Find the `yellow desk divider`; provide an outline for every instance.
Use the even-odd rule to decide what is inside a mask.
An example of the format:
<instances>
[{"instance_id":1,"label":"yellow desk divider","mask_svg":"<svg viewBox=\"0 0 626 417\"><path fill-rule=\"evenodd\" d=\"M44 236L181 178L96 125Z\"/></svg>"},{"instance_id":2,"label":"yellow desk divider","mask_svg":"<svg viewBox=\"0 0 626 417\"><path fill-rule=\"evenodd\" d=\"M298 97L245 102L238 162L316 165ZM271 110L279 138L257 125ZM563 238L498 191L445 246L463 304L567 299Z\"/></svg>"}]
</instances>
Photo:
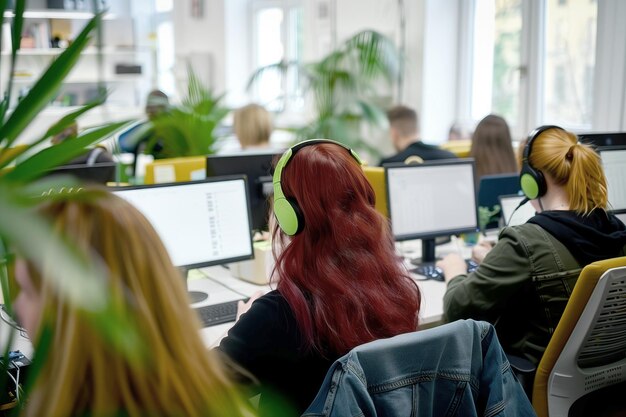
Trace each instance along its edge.
<instances>
[{"instance_id":1,"label":"yellow desk divider","mask_svg":"<svg viewBox=\"0 0 626 417\"><path fill-rule=\"evenodd\" d=\"M471 140L459 140L455 141L446 142L440 145L440 148L451 152L458 156L458 157L463 158L469 157L470 153L471 145Z\"/></svg>"},{"instance_id":2,"label":"yellow desk divider","mask_svg":"<svg viewBox=\"0 0 626 417\"><path fill-rule=\"evenodd\" d=\"M384 216L388 218L389 217L387 203L385 172L384 168L380 167L363 166L363 171L368 181L374 190L376 199L375 206L376 210Z\"/></svg>"},{"instance_id":3,"label":"yellow desk divider","mask_svg":"<svg viewBox=\"0 0 626 417\"><path fill-rule=\"evenodd\" d=\"M157 160L146 165L146 170L144 180L145 184L165 183L176 182L181 182L204 179L206 176L206 156L195 156L191 157L184 157L163 159Z\"/></svg>"}]
</instances>

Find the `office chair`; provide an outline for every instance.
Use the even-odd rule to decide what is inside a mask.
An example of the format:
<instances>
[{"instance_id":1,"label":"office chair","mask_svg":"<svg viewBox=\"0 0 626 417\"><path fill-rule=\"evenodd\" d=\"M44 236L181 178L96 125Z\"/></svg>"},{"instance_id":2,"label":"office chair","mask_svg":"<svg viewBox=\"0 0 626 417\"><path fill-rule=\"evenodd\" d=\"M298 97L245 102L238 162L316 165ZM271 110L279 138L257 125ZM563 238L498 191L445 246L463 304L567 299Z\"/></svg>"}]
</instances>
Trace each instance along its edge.
<instances>
[{"instance_id":1,"label":"office chair","mask_svg":"<svg viewBox=\"0 0 626 417\"><path fill-rule=\"evenodd\" d=\"M626 380L626 256L590 263L582 271L557 327L537 368L533 390L532 402L538 417L547 417L568 416L571 406L583 396Z\"/></svg>"},{"instance_id":2,"label":"office chair","mask_svg":"<svg viewBox=\"0 0 626 417\"><path fill-rule=\"evenodd\" d=\"M462 158L466 158L470 156L471 144L471 140L462 139L464 140L458 140L441 143L439 148L453 152L457 157Z\"/></svg>"},{"instance_id":3,"label":"office chair","mask_svg":"<svg viewBox=\"0 0 626 417\"><path fill-rule=\"evenodd\" d=\"M460 320L437 327L378 340L357 347L333 363L328 372L320 390L303 417L328 417L361 416L365 417L418 415L424 417L449 415L460 416L501 416L530 417L535 415L529 400L514 376L492 325L488 323L471 320Z\"/></svg>"}]
</instances>

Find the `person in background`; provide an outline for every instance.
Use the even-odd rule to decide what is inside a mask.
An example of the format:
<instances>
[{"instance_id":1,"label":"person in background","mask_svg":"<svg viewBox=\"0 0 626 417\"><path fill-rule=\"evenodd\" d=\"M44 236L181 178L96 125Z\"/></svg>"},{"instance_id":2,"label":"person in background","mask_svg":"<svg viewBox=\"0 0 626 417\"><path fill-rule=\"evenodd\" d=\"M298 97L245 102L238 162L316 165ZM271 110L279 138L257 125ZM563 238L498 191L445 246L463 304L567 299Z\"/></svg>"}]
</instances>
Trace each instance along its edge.
<instances>
[{"instance_id":1,"label":"person in background","mask_svg":"<svg viewBox=\"0 0 626 417\"><path fill-rule=\"evenodd\" d=\"M244 306L246 311L217 348L260 381L260 415L300 416L314 398L331 364L354 347L370 341L417 330L420 301L419 290L396 254L387 219L377 212L374 207L375 195L362 170L360 162L350 149L331 141L314 140L303 142L286 151L276 165L274 177L274 212L279 221L272 226L275 264L276 289ZM297 221L284 210L286 200L297 206ZM281 404L282 408L276 410L273 404Z\"/></svg>"},{"instance_id":2,"label":"person in background","mask_svg":"<svg viewBox=\"0 0 626 417\"><path fill-rule=\"evenodd\" d=\"M448 142L465 141L471 141L472 134L471 129L459 122L454 122L451 126L449 130L448 138Z\"/></svg>"},{"instance_id":3,"label":"person in background","mask_svg":"<svg viewBox=\"0 0 626 417\"><path fill-rule=\"evenodd\" d=\"M124 132L120 133L118 143L121 152L132 153L134 156L132 169L129 175L136 175L138 156L147 151L156 158L163 157L159 154L163 149L163 141L156 136L154 126L152 122L157 118L168 111L170 107L169 98L165 93L159 90L153 90L148 95L146 99L145 112L147 118L134 124Z\"/></svg>"},{"instance_id":4,"label":"person in background","mask_svg":"<svg viewBox=\"0 0 626 417\"><path fill-rule=\"evenodd\" d=\"M607 211L607 183L598 154L587 145L579 142L575 134L554 126L545 126L536 130L529 138L523 155L521 187L538 213L525 224L503 228L495 246L480 244L474 247L472 256L479 264L478 270L468 274L464 260L456 254L447 256L437 264L444 271L447 287L444 299L444 314L448 321L467 318L485 320L495 324L499 339L507 352L526 358L536 364L539 362L571 294L581 269L591 262L626 255L626 228L622 222ZM535 180L528 176L529 168L539 172Z\"/></svg>"},{"instance_id":5,"label":"person in background","mask_svg":"<svg viewBox=\"0 0 626 417\"><path fill-rule=\"evenodd\" d=\"M88 150L83 154L69 161L64 165L86 165L90 166L98 163L109 162L113 162L113 158L106 148L102 146L97 145ZM67 126L64 130L52 137L51 142L53 145L57 145L70 138L74 138L78 136L78 124L74 121Z\"/></svg>"},{"instance_id":6,"label":"person in background","mask_svg":"<svg viewBox=\"0 0 626 417\"><path fill-rule=\"evenodd\" d=\"M36 357L42 367L29 394L22 416L43 417L89 416L102 417L122 415L130 417L159 416L251 416L246 400L242 400L227 376L215 354L207 351L200 337L198 319L190 309L184 282L170 260L167 252L149 221L128 202L101 189L88 189L65 195L44 204L39 212L51 221L55 231L65 237L84 255L103 263L106 276L106 293L116 310L130 325L125 327L115 323L108 323L116 332L121 327L132 329L132 353L122 351L113 343L111 335L96 326L94 316L105 312L89 310L80 306L68 296L67 282L57 282L49 276L49 268L64 267L50 259L44 259L42 269L24 259L17 259L15 274L20 290L14 305L19 320L36 347L48 340L47 351L42 358ZM85 280L98 278L85 276Z\"/></svg>"},{"instance_id":7,"label":"person in background","mask_svg":"<svg viewBox=\"0 0 626 417\"><path fill-rule=\"evenodd\" d=\"M518 168L512 144L512 140L509 127L504 118L491 114L482 119L478 124L473 134L470 151L470 157L474 158L475 162L475 176L477 184L481 177L487 175L513 173L518 172Z\"/></svg>"},{"instance_id":8,"label":"person in background","mask_svg":"<svg viewBox=\"0 0 626 417\"><path fill-rule=\"evenodd\" d=\"M262 106L253 103L245 106L235 111L234 116L234 131L240 143L242 150L249 150L266 149L270 148L269 142L272 131L272 121L270 113Z\"/></svg>"},{"instance_id":9,"label":"person in background","mask_svg":"<svg viewBox=\"0 0 626 417\"><path fill-rule=\"evenodd\" d=\"M453 159L457 157L451 152L443 150L435 146L426 144L422 142L419 134L419 126L417 113L413 109L400 105L390 109L387 113L390 126L389 130L392 143L398 153L394 156L382 159L380 163L381 166L388 163L419 162L430 160L443 159Z\"/></svg>"}]
</instances>

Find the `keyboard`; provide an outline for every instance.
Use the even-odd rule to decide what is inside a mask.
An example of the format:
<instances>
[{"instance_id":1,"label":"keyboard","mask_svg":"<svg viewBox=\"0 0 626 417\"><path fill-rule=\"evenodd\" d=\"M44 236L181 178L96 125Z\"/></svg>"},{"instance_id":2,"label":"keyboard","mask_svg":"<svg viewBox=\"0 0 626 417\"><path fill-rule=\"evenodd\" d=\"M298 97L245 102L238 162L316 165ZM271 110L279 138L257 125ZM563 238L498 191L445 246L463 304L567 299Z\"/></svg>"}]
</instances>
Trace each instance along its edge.
<instances>
[{"instance_id":1,"label":"keyboard","mask_svg":"<svg viewBox=\"0 0 626 417\"><path fill-rule=\"evenodd\" d=\"M436 267L434 263L425 263L427 264L422 264L410 271L425 277L429 280L441 281L442 283L445 279L442 268ZM468 270L468 274L474 271L478 268L478 264L474 261L470 259L465 260Z\"/></svg>"},{"instance_id":2,"label":"keyboard","mask_svg":"<svg viewBox=\"0 0 626 417\"><path fill-rule=\"evenodd\" d=\"M236 321L237 308L238 302L241 301L248 302L247 298L242 300L235 300L217 304L203 306L194 309L197 313L204 327L209 327L224 323Z\"/></svg>"}]
</instances>

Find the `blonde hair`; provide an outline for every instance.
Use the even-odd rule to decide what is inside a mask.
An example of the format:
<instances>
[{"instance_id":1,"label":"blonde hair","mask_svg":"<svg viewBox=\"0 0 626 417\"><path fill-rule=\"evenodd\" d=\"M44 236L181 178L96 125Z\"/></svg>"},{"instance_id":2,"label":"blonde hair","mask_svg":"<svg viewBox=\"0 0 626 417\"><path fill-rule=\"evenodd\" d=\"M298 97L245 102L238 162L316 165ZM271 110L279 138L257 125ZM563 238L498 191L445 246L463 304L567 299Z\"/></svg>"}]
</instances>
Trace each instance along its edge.
<instances>
[{"instance_id":1,"label":"blonde hair","mask_svg":"<svg viewBox=\"0 0 626 417\"><path fill-rule=\"evenodd\" d=\"M234 127L235 133L238 138L243 149L251 146L268 145L272 129L272 123L270 114L265 108L257 104L250 104L235 111L234 116Z\"/></svg>"},{"instance_id":2,"label":"blonde hair","mask_svg":"<svg viewBox=\"0 0 626 417\"><path fill-rule=\"evenodd\" d=\"M551 176L557 184L564 186L569 199L569 209L581 214L588 214L597 208L606 209L608 203L606 178L601 163L599 155L588 145L579 142L576 134L557 128L551 128L543 132L533 140L531 152L529 156L529 162L536 169Z\"/></svg>"},{"instance_id":3,"label":"blonde hair","mask_svg":"<svg viewBox=\"0 0 626 417\"><path fill-rule=\"evenodd\" d=\"M148 357L142 360L134 360L119 352L90 321L86 312L71 303L29 265L33 282L39 288L43 305L37 340L47 328L53 333L51 342L23 415L59 417L82 415L101 417L123 414L130 417L151 415L166 416L186 416L249 415L247 407L229 380L214 354L207 350L199 335L200 323L190 308L183 279L173 266L159 237L145 217L127 202L103 190L90 190L79 194L80 198L70 198L46 204L41 210L44 215L52 219L55 231L63 234L83 252L91 251L102 259L106 267L111 300L134 325L140 344L139 349Z\"/></svg>"}]
</instances>

